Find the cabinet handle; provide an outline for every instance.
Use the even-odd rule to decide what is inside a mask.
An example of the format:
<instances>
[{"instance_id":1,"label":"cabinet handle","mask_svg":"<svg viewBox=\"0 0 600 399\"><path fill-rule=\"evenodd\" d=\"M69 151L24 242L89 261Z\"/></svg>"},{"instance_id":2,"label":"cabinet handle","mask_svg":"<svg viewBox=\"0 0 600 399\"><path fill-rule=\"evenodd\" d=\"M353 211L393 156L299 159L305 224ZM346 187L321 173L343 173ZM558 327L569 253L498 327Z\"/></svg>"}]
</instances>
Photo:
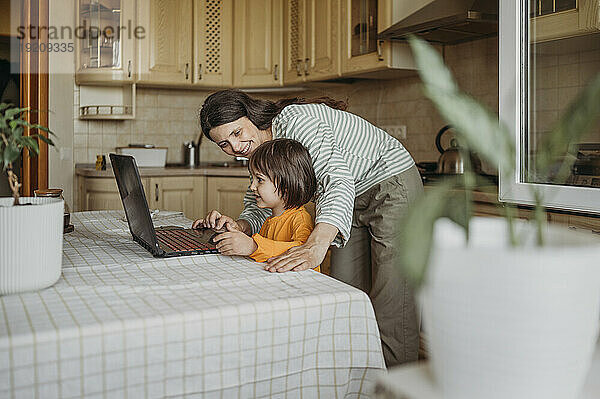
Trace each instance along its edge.
<instances>
[{"instance_id":1,"label":"cabinet handle","mask_svg":"<svg viewBox=\"0 0 600 399\"><path fill-rule=\"evenodd\" d=\"M296 65L297 76L302 76L301 66L302 60L300 59L298 59Z\"/></svg>"},{"instance_id":2,"label":"cabinet handle","mask_svg":"<svg viewBox=\"0 0 600 399\"><path fill-rule=\"evenodd\" d=\"M159 185L157 184L155 184L155 200L158 204L159 198Z\"/></svg>"},{"instance_id":3,"label":"cabinet handle","mask_svg":"<svg viewBox=\"0 0 600 399\"><path fill-rule=\"evenodd\" d=\"M200 62L198 65L198 79L201 80L202 78L202 65Z\"/></svg>"},{"instance_id":4,"label":"cabinet handle","mask_svg":"<svg viewBox=\"0 0 600 399\"><path fill-rule=\"evenodd\" d=\"M277 63L276 65L275 63L273 72L274 80L277 81L279 77L278 74L278 69L279 67Z\"/></svg>"},{"instance_id":5,"label":"cabinet handle","mask_svg":"<svg viewBox=\"0 0 600 399\"><path fill-rule=\"evenodd\" d=\"M188 80L189 78L189 63L186 63L185 68L185 79Z\"/></svg>"},{"instance_id":6,"label":"cabinet handle","mask_svg":"<svg viewBox=\"0 0 600 399\"><path fill-rule=\"evenodd\" d=\"M128 62L128 78L131 78L132 70L132 62L130 59Z\"/></svg>"},{"instance_id":7,"label":"cabinet handle","mask_svg":"<svg viewBox=\"0 0 600 399\"><path fill-rule=\"evenodd\" d=\"M306 57L304 65L305 64L304 72L305 76L308 76L309 74L309 58L307 58Z\"/></svg>"},{"instance_id":8,"label":"cabinet handle","mask_svg":"<svg viewBox=\"0 0 600 399\"><path fill-rule=\"evenodd\" d=\"M382 40L378 40L377 43L377 49L378 59L379 61L383 61L384 59L383 55L383 51L382 46L383 46L383 42Z\"/></svg>"}]
</instances>

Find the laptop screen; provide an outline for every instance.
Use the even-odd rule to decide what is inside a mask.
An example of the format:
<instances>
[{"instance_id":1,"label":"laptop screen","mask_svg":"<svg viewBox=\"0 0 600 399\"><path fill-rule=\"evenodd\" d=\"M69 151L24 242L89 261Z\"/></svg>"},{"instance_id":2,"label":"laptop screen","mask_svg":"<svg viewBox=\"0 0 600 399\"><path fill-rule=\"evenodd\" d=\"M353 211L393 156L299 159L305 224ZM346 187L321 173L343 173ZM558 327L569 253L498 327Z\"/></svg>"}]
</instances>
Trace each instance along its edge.
<instances>
[{"instance_id":1,"label":"laptop screen","mask_svg":"<svg viewBox=\"0 0 600 399\"><path fill-rule=\"evenodd\" d=\"M120 193L123 205L132 235L140 239L153 248L157 248L157 241L147 202L137 167L133 156L124 155L110 154L110 157L114 173Z\"/></svg>"}]
</instances>

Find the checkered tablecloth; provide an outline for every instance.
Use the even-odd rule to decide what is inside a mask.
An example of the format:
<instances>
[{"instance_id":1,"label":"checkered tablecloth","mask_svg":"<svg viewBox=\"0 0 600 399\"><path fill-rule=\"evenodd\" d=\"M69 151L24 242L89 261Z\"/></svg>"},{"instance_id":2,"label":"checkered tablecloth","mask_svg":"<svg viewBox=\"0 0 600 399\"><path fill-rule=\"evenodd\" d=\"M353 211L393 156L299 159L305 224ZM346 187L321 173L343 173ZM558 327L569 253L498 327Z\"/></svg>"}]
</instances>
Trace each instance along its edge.
<instances>
[{"instance_id":1,"label":"checkered tablecloth","mask_svg":"<svg viewBox=\"0 0 600 399\"><path fill-rule=\"evenodd\" d=\"M269 398L273 397L334 398L368 397L384 367L377 325L369 298L363 292L311 270L278 274L265 272L261 265L246 258L211 255L156 259L132 240L123 213L118 211L80 212L72 215L75 231L65 235L62 277L55 286L40 291L0 297L0 398L144 398L180 397L217 398ZM188 226L190 222L180 214L158 214L154 224Z\"/></svg>"}]
</instances>

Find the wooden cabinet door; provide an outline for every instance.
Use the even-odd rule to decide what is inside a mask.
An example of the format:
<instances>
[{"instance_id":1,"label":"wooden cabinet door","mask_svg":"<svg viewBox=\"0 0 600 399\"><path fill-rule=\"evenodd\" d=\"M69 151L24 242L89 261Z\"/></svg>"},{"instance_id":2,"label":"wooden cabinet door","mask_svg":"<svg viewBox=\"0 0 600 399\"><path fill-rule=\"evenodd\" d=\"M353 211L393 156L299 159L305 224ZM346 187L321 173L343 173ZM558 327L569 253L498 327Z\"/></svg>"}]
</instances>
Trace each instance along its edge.
<instances>
[{"instance_id":1,"label":"wooden cabinet door","mask_svg":"<svg viewBox=\"0 0 600 399\"><path fill-rule=\"evenodd\" d=\"M149 201L151 210L156 209L172 211L181 211L188 219L195 219L205 216L205 212L203 212L203 199L202 194L204 191L205 177L193 176L187 176L181 177L160 177L150 178L150 197Z\"/></svg>"},{"instance_id":2,"label":"wooden cabinet door","mask_svg":"<svg viewBox=\"0 0 600 399\"><path fill-rule=\"evenodd\" d=\"M194 50L193 83L198 86L227 87L232 85L232 58L233 36L233 0L194 0Z\"/></svg>"},{"instance_id":3,"label":"wooden cabinet door","mask_svg":"<svg viewBox=\"0 0 600 399\"><path fill-rule=\"evenodd\" d=\"M113 210L123 210L122 203L116 182L115 177L91 178L79 177L79 186L78 211ZM142 185L144 186L145 194L149 203L148 192L148 179L142 179Z\"/></svg>"},{"instance_id":4,"label":"wooden cabinet door","mask_svg":"<svg viewBox=\"0 0 600 399\"><path fill-rule=\"evenodd\" d=\"M308 0L290 0L284 2L284 23L283 27L284 37L284 65L283 76L285 84L294 84L305 81L305 69L309 66L305 62L308 52L306 48L308 43L307 38L307 27L308 17L306 12Z\"/></svg>"},{"instance_id":5,"label":"wooden cabinet door","mask_svg":"<svg viewBox=\"0 0 600 399\"><path fill-rule=\"evenodd\" d=\"M126 28L120 33L116 31L111 35L102 35L97 39L93 40L88 36L76 40L76 62L77 66L75 77L77 84L96 84L100 83L115 84L121 84L134 81L134 69L136 13L136 0L103 0L97 3L90 0L75 0L79 26L94 24L104 32L109 27L113 29Z\"/></svg>"},{"instance_id":6,"label":"wooden cabinet door","mask_svg":"<svg viewBox=\"0 0 600 399\"><path fill-rule=\"evenodd\" d=\"M356 32L360 30L362 25L371 28L369 37L372 37L392 24L394 0L366 0L341 0L341 24L342 28L341 38L342 42L341 49L341 66L342 74L346 75L385 70L392 68L405 69L416 69L408 44L378 40L374 43L370 42L364 43L367 49L359 54L356 53L357 45L360 49L360 39ZM361 3L368 5L366 13L361 12ZM377 32L372 31L374 24L377 28ZM374 4L376 9L372 9ZM377 20L375 24L375 15Z\"/></svg>"},{"instance_id":7,"label":"wooden cabinet door","mask_svg":"<svg viewBox=\"0 0 600 399\"><path fill-rule=\"evenodd\" d=\"M281 0L235 0L234 19L234 77L233 82L235 87L260 87L279 86L283 84L282 73L282 45L281 34L283 17Z\"/></svg>"},{"instance_id":8,"label":"wooden cabinet door","mask_svg":"<svg viewBox=\"0 0 600 399\"><path fill-rule=\"evenodd\" d=\"M248 178L230 177L207 177L207 212L215 209L222 213L236 220L243 209L243 199L250 183Z\"/></svg>"},{"instance_id":9,"label":"wooden cabinet door","mask_svg":"<svg viewBox=\"0 0 600 399\"><path fill-rule=\"evenodd\" d=\"M138 41L138 55L139 63L138 81L143 83L168 84L191 84L192 78L192 0L146 0L138 2L138 20L141 26L146 27L146 38Z\"/></svg>"},{"instance_id":10,"label":"wooden cabinet door","mask_svg":"<svg viewBox=\"0 0 600 399\"><path fill-rule=\"evenodd\" d=\"M340 75L339 63L340 49L340 0L307 0L307 10L308 20L306 34L308 45L306 46L307 50L305 57L305 76L307 80L320 80L334 78Z\"/></svg>"}]
</instances>

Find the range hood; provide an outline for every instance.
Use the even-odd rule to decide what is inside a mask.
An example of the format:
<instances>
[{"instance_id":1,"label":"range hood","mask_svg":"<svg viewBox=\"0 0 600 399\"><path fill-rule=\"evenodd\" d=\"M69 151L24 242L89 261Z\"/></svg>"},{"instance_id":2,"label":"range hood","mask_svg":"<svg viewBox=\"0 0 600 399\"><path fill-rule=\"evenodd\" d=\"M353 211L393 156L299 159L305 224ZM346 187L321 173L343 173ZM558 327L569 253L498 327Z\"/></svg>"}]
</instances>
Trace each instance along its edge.
<instances>
[{"instance_id":1,"label":"range hood","mask_svg":"<svg viewBox=\"0 0 600 399\"><path fill-rule=\"evenodd\" d=\"M411 3L411 9L404 15L397 18L391 26L379 34L378 38L382 40L404 40L411 34L417 35L430 42L442 44L455 44L496 35L498 31L498 0L420 0Z\"/></svg>"}]
</instances>

